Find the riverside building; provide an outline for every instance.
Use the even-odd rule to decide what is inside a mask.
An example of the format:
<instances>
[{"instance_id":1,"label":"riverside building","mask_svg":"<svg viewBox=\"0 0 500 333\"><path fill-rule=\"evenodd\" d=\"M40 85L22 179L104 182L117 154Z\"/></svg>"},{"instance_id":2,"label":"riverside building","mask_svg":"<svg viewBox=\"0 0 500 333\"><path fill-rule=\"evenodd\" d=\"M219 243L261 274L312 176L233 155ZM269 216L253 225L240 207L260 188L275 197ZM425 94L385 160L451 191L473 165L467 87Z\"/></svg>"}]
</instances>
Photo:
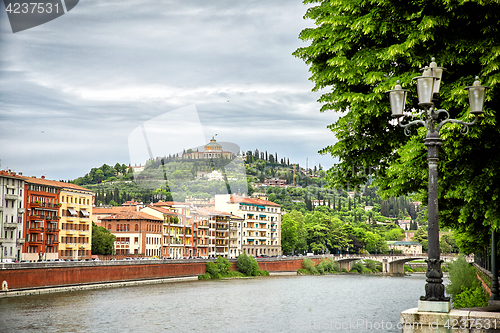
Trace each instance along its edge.
<instances>
[{"instance_id":1,"label":"riverside building","mask_svg":"<svg viewBox=\"0 0 500 333\"><path fill-rule=\"evenodd\" d=\"M193 217L191 213L191 209L192 205L190 203L186 203L169 201L170 202L158 202L153 204L154 207L162 207L178 215L174 218L170 218L169 223L166 230L169 242L167 245L168 249L167 253L167 257L174 259L187 258L195 256L193 237Z\"/></svg>"},{"instance_id":2,"label":"riverside building","mask_svg":"<svg viewBox=\"0 0 500 333\"><path fill-rule=\"evenodd\" d=\"M228 195L215 195L215 206L217 210L229 212L244 219L241 231L241 251L253 256L270 256L281 255L281 206L277 204L267 200L236 196L227 194Z\"/></svg>"},{"instance_id":3,"label":"riverside building","mask_svg":"<svg viewBox=\"0 0 500 333\"><path fill-rule=\"evenodd\" d=\"M23 215L25 211L24 202L24 179L12 172L8 171L0 171L0 260L16 261L21 259L22 247L25 242L23 228Z\"/></svg>"},{"instance_id":4,"label":"riverside building","mask_svg":"<svg viewBox=\"0 0 500 333\"><path fill-rule=\"evenodd\" d=\"M151 215L144 212L130 211L124 211L101 218L101 225L109 230L112 234L116 236L115 247L115 254L132 254L148 256L156 256L161 257L162 251L163 219Z\"/></svg>"},{"instance_id":5,"label":"riverside building","mask_svg":"<svg viewBox=\"0 0 500 333\"><path fill-rule=\"evenodd\" d=\"M93 201L94 193L82 187L69 183L58 182L61 187L60 195L61 211L59 243L59 252L62 259L91 259L92 215Z\"/></svg>"},{"instance_id":6,"label":"riverside building","mask_svg":"<svg viewBox=\"0 0 500 333\"><path fill-rule=\"evenodd\" d=\"M59 211L60 207L59 198L61 187L56 182L32 177L30 178L25 178L25 203L27 207L26 211L24 233L26 235L22 259L30 261L47 260L53 260L59 258L59 245L60 241L59 237L60 225L59 226L60 215Z\"/></svg>"}]
</instances>

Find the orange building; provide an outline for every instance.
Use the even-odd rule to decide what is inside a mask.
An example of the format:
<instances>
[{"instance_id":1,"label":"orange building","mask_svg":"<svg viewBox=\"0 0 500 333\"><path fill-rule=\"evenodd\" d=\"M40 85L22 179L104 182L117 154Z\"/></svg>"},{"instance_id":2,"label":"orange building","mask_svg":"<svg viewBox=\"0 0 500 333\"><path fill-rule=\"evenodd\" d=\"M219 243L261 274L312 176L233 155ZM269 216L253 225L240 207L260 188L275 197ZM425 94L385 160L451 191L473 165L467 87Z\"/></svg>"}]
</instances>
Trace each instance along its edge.
<instances>
[{"instance_id":1,"label":"orange building","mask_svg":"<svg viewBox=\"0 0 500 333\"><path fill-rule=\"evenodd\" d=\"M59 243L59 221L60 217L59 210L59 196L61 188L54 182L43 179L25 177L25 195L24 200L26 205L24 230L25 240L22 257L23 260L36 261L40 259L49 260L57 259L59 255L58 247Z\"/></svg>"}]
</instances>

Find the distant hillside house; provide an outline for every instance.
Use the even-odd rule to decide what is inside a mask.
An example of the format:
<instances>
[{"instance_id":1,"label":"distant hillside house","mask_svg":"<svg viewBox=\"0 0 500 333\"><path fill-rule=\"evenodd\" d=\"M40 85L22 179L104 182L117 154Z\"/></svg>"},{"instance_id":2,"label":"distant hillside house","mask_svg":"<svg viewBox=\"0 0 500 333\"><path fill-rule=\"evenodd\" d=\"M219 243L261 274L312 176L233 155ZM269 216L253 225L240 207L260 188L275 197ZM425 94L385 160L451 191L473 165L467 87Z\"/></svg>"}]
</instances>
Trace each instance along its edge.
<instances>
[{"instance_id":1,"label":"distant hillside house","mask_svg":"<svg viewBox=\"0 0 500 333\"><path fill-rule=\"evenodd\" d=\"M182 159L203 159L222 158L233 159L233 153L228 151L223 151L222 146L216 142L213 136L209 143L204 146L204 151L200 152L201 151L193 151L189 150L182 154Z\"/></svg>"},{"instance_id":2,"label":"distant hillside house","mask_svg":"<svg viewBox=\"0 0 500 333\"><path fill-rule=\"evenodd\" d=\"M422 253L422 246L419 242L413 241L388 241L387 244L389 249L399 250L402 254L409 255L421 255Z\"/></svg>"},{"instance_id":3,"label":"distant hillside house","mask_svg":"<svg viewBox=\"0 0 500 333\"><path fill-rule=\"evenodd\" d=\"M136 166L131 166L127 167L127 172L130 169L132 169L133 173L134 171L135 173L144 171L145 167L145 166L138 165L140 166L134 165Z\"/></svg>"},{"instance_id":4,"label":"distant hillside house","mask_svg":"<svg viewBox=\"0 0 500 333\"><path fill-rule=\"evenodd\" d=\"M272 179L265 179L263 185L267 186L284 187L286 186L286 180L284 179L274 178L270 178Z\"/></svg>"},{"instance_id":5,"label":"distant hillside house","mask_svg":"<svg viewBox=\"0 0 500 333\"><path fill-rule=\"evenodd\" d=\"M210 172L203 172L201 171L197 172L197 177L198 179L217 180L224 180L222 172L217 170L214 170Z\"/></svg>"}]
</instances>

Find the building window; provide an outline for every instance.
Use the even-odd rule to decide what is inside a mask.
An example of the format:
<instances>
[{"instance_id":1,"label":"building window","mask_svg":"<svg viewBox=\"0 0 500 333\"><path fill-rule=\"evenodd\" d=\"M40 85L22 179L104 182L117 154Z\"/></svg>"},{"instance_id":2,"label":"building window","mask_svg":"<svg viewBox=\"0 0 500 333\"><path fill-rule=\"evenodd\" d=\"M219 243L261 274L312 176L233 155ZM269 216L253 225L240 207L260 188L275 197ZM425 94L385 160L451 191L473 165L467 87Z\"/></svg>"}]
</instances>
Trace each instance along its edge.
<instances>
[{"instance_id":1,"label":"building window","mask_svg":"<svg viewBox=\"0 0 500 333\"><path fill-rule=\"evenodd\" d=\"M139 228L138 224L135 224L135 231L138 231L139 229Z\"/></svg>"}]
</instances>

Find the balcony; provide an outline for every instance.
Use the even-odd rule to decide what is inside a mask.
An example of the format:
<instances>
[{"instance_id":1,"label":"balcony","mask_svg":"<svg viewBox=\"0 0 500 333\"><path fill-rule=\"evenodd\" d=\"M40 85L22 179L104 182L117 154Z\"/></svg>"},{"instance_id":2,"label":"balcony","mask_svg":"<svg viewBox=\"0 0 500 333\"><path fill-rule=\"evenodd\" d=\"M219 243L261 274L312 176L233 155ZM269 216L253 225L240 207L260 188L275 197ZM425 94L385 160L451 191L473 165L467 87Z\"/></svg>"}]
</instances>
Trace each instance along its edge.
<instances>
[{"instance_id":1,"label":"balcony","mask_svg":"<svg viewBox=\"0 0 500 333\"><path fill-rule=\"evenodd\" d=\"M18 195L14 194L5 194L5 199L8 200L17 200L22 198Z\"/></svg>"},{"instance_id":2,"label":"balcony","mask_svg":"<svg viewBox=\"0 0 500 333\"><path fill-rule=\"evenodd\" d=\"M19 226L22 226L22 224L14 223L10 223L10 222L8 223L4 223L4 228L7 229L15 229Z\"/></svg>"},{"instance_id":3,"label":"balcony","mask_svg":"<svg viewBox=\"0 0 500 333\"><path fill-rule=\"evenodd\" d=\"M59 209L59 205L52 204L50 203L46 203L44 202L39 205L41 209L48 210L57 210Z\"/></svg>"},{"instance_id":4,"label":"balcony","mask_svg":"<svg viewBox=\"0 0 500 333\"><path fill-rule=\"evenodd\" d=\"M38 228L36 227L32 228L28 228L27 231L29 233L39 233L43 232L43 228L39 227Z\"/></svg>"},{"instance_id":5,"label":"balcony","mask_svg":"<svg viewBox=\"0 0 500 333\"><path fill-rule=\"evenodd\" d=\"M23 208L18 208L18 214L24 214L25 213L25 209ZM1 207L0 209L1 211Z\"/></svg>"},{"instance_id":6,"label":"balcony","mask_svg":"<svg viewBox=\"0 0 500 333\"><path fill-rule=\"evenodd\" d=\"M61 229L55 228L47 228L46 231L48 233L58 233L60 230Z\"/></svg>"},{"instance_id":7,"label":"balcony","mask_svg":"<svg viewBox=\"0 0 500 333\"><path fill-rule=\"evenodd\" d=\"M275 228L271 228L271 232L275 232L278 230Z\"/></svg>"},{"instance_id":8,"label":"balcony","mask_svg":"<svg viewBox=\"0 0 500 333\"><path fill-rule=\"evenodd\" d=\"M39 245L37 244L42 245L43 243L43 241L41 240L36 239L38 240L31 240L27 241L28 245L28 246L33 245Z\"/></svg>"},{"instance_id":9,"label":"balcony","mask_svg":"<svg viewBox=\"0 0 500 333\"><path fill-rule=\"evenodd\" d=\"M16 242L18 247L19 246L20 246L24 244L25 243L25 239L21 238L18 238Z\"/></svg>"}]
</instances>

